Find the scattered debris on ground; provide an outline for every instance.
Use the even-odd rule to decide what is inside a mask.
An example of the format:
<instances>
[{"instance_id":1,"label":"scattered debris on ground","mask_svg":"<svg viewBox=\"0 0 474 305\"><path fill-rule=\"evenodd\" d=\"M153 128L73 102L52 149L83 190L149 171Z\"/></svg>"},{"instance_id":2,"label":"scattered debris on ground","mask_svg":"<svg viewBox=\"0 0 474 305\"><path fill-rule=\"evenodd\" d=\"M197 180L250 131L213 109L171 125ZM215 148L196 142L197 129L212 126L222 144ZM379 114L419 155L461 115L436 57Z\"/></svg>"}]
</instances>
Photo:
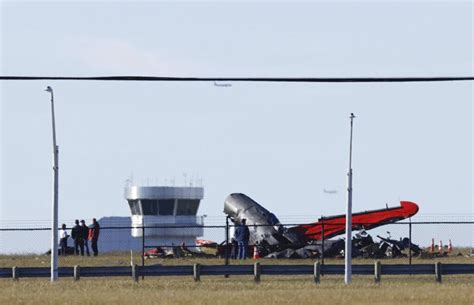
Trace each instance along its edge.
<instances>
[{"instance_id":1,"label":"scattered debris on ground","mask_svg":"<svg viewBox=\"0 0 474 305\"><path fill-rule=\"evenodd\" d=\"M362 230L354 236L352 242L352 256L364 258L394 258L407 257L411 248L411 257L429 258L447 256L449 251L440 251L432 253L429 249L425 250L410 242L409 238L392 239L390 236L384 237L377 235L378 241L374 241L371 235ZM294 247L286 247L262 256L261 254L265 253L265 249L259 249L259 245L253 246L249 246L248 252L251 256L255 251L260 252L259 257L272 258L321 258L323 253L325 258L344 258L345 243L345 239L329 239L324 241L312 241L311 243L302 245L294 245ZM233 245L230 243L226 246L225 242L218 244L212 241L206 241L198 240L195 246L189 248L185 245L170 247L158 247L150 250L145 253L145 258L173 258L196 257L205 257L209 258L216 257L224 258L227 250L230 259Z\"/></svg>"}]
</instances>

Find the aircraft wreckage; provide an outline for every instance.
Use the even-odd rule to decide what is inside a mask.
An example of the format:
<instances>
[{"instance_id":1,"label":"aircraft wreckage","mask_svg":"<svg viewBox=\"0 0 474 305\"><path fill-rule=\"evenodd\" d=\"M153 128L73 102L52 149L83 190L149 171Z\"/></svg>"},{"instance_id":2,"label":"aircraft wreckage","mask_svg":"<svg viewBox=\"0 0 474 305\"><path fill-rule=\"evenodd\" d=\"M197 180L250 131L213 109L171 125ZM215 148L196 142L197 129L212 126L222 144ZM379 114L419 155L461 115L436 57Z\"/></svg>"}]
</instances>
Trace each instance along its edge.
<instances>
[{"instance_id":1,"label":"aircraft wreckage","mask_svg":"<svg viewBox=\"0 0 474 305\"><path fill-rule=\"evenodd\" d=\"M246 223L250 231L249 245L255 245L261 257L309 257L311 252L330 252L343 240L327 240L330 238L345 233L345 215L340 215L321 218L316 222L289 227L285 227L276 216L252 199L244 194L234 193L228 196L224 203L224 212L232 221L236 225L241 224L242 219L246 219ZM401 201L400 206L362 212L353 214L352 223L353 230L369 230L384 225L393 223L414 216L418 211L418 205L409 201Z\"/></svg>"}]
</instances>

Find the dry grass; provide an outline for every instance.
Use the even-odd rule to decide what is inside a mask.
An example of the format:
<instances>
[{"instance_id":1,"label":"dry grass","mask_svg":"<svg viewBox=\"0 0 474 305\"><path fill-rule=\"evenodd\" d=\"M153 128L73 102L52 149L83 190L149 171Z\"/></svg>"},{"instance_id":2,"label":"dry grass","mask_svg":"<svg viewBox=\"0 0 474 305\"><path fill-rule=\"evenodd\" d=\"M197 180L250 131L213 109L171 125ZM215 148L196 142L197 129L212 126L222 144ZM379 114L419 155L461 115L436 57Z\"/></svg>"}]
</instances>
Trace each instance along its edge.
<instances>
[{"instance_id":1,"label":"dry grass","mask_svg":"<svg viewBox=\"0 0 474 305\"><path fill-rule=\"evenodd\" d=\"M112 253L95 257L68 256L59 258L59 266L72 266L76 265L85 266L129 266L131 261L130 257L130 253L123 252ZM17 266L21 267L25 266L30 267L48 267L50 263L50 257L43 255L18 255L14 256L0 255L0 267L10 267ZM162 264L165 265L188 265L196 263L205 264L224 264L224 260L215 258L183 258L179 259L148 259L144 261L146 265ZM474 257L452 255L447 257L433 258L429 259L413 258L412 263L417 264L429 264L438 261L445 263L474 263ZM311 259L259 259L262 264L313 264L315 260ZM408 258L399 258L397 259L381 259L382 264L408 264ZM356 264L372 264L375 260L358 258L353 261ZM326 264L344 264L344 259L325 259ZM230 264L252 264L254 260L238 261L232 261L231 259ZM141 266L141 260L140 253L135 253L133 262ZM465 254L471 249L463 249L463 254Z\"/></svg>"},{"instance_id":2,"label":"dry grass","mask_svg":"<svg viewBox=\"0 0 474 305\"><path fill-rule=\"evenodd\" d=\"M142 304L187 304L328 304L332 305L343 304L418 304L474 304L474 275L444 276L442 284L435 283L434 275L428 276L383 276L381 284L374 284L372 276L355 276L351 285L345 287L342 276L323 276L321 284L317 286L309 276L262 276L262 282L255 284L251 276L239 276L226 278L219 276L203 276L201 282L194 282L191 277L148 277L136 284L129 278L83 278L78 283L70 279L60 279L57 283L51 284L48 279L30 279L22 278L17 282L7 279L0 279L0 304ZM130 253L116 253L97 257L77 257L73 256L61 258L60 266L68 266L78 264L82 266L103 265L130 265ZM0 256L0 267L23 266L49 266L49 256ZM223 259L186 259L163 259L147 260L147 264L223 264ZM474 263L474 257L452 257L429 259L414 259L412 263L432 263L439 261L446 263ZM268 259L259 261L263 264L312 264L315 260L280 260ZM408 263L407 259L386 260L382 263ZM370 264L373 260L355 259L355 263ZM331 259L327 263L343 263L343 260ZM235 261L231 263L253 263L252 259L244 262ZM139 263L141 258L137 255L134 262Z\"/></svg>"},{"instance_id":3,"label":"dry grass","mask_svg":"<svg viewBox=\"0 0 474 305\"><path fill-rule=\"evenodd\" d=\"M263 276L260 284L255 284L250 276L240 276L226 279L222 277L203 277L201 282L195 282L189 277L148 278L137 284L128 278L82 279L78 282L74 282L70 279L62 279L53 285L46 279L21 279L17 283L10 280L0 280L0 304L142 304L172 304L176 305L185 304L327 304L335 305L342 304L415 304L419 305L428 304L467 304L472 305L474 301L473 276L461 276L445 277L443 284L436 284L433 276L422 276L384 277L381 284L375 284L371 277L355 277L351 285L345 286L341 277L324 276L321 284L317 285L307 276L280 277L276 276L268 277Z\"/></svg>"}]
</instances>

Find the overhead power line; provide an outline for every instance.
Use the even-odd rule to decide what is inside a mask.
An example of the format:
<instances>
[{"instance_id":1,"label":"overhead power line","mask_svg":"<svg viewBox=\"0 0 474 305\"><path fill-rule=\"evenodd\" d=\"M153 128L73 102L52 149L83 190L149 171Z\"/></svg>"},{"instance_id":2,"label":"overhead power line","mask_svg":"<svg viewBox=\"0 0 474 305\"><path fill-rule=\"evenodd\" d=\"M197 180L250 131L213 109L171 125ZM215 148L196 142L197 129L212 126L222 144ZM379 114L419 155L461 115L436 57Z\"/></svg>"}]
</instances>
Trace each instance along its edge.
<instances>
[{"instance_id":1,"label":"overhead power line","mask_svg":"<svg viewBox=\"0 0 474 305\"><path fill-rule=\"evenodd\" d=\"M297 83L374 83L397 82L436 82L459 81L474 81L474 76L426 77L178 77L156 76L86 76L82 77L68 76L0 76L0 80L62 80L85 81L147 81L170 82L206 82L211 81L244 82L274 82Z\"/></svg>"}]
</instances>

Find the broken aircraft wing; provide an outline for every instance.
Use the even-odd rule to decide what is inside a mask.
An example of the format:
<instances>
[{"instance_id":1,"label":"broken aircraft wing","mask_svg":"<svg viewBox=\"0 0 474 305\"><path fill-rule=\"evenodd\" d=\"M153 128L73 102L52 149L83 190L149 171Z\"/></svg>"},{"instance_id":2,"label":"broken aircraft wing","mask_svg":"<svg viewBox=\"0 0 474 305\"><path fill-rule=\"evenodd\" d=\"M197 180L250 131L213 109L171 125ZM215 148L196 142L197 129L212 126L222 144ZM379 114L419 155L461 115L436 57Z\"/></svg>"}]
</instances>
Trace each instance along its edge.
<instances>
[{"instance_id":1,"label":"broken aircraft wing","mask_svg":"<svg viewBox=\"0 0 474 305\"><path fill-rule=\"evenodd\" d=\"M382 225L388 224L411 217L418 212L418 205L409 201L401 201L399 207L394 207L357 213L353 213L352 220L352 226L354 230L366 229L366 230L375 228ZM308 240L318 240L322 239L323 233L323 223L324 225L324 237L325 239L345 233L345 229L346 215L340 215L320 218L317 222L309 224L304 224L289 228L288 231L298 234Z\"/></svg>"}]
</instances>

